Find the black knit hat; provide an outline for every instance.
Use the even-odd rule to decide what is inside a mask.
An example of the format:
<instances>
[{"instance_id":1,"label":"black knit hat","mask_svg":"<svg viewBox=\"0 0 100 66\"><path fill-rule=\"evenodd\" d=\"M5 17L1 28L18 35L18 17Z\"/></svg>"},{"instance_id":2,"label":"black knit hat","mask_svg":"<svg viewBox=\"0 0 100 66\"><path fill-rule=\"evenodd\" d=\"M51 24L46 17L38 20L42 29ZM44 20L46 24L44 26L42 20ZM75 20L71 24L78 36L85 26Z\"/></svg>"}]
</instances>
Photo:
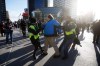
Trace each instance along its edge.
<instances>
[{"instance_id":1,"label":"black knit hat","mask_svg":"<svg viewBox=\"0 0 100 66\"><path fill-rule=\"evenodd\" d=\"M30 21L32 23L36 23L36 18L31 18Z\"/></svg>"}]
</instances>

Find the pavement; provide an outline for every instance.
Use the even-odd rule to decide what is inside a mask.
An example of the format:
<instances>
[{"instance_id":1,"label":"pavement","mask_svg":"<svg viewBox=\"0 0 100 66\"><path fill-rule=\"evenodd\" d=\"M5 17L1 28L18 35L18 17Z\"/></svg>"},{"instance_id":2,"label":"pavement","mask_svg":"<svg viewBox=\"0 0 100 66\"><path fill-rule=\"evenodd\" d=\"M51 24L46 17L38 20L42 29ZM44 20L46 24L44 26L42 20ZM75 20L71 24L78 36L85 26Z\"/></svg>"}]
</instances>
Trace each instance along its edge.
<instances>
[{"instance_id":1,"label":"pavement","mask_svg":"<svg viewBox=\"0 0 100 66\"><path fill-rule=\"evenodd\" d=\"M81 43L82 47L78 45L75 46L75 49L71 49L69 52L69 56L68 59L64 60L62 60L60 56L60 58L53 58L54 50L51 46L48 50L48 55L44 56L41 56L40 53L41 53L40 50L38 50L37 55L37 60L35 60L32 58L32 54L34 51L34 47L31 43L28 37L22 37L22 35L19 30L20 29L15 29L14 31L13 38L13 42L12 44L8 43L10 44L5 44L5 37L0 37L0 66L100 66L100 42L97 46L97 44L94 44L92 43L93 35L91 32L88 32L85 30L84 34L80 33L79 38L79 39ZM63 40L63 35L57 39L57 44L59 48L60 43L61 44ZM41 45L43 48L44 46L44 37L42 36L40 37Z\"/></svg>"}]
</instances>

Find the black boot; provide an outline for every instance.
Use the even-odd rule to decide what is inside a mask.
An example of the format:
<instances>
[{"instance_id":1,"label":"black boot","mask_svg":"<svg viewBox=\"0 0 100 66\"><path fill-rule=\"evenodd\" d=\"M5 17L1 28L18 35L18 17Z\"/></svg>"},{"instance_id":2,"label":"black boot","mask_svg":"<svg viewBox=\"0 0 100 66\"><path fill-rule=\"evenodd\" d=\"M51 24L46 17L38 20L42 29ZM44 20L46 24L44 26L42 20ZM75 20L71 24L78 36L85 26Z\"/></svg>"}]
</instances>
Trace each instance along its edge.
<instances>
[{"instance_id":1,"label":"black boot","mask_svg":"<svg viewBox=\"0 0 100 66\"><path fill-rule=\"evenodd\" d=\"M49 54L48 53L44 53L44 51L41 55L45 56Z\"/></svg>"},{"instance_id":2,"label":"black boot","mask_svg":"<svg viewBox=\"0 0 100 66\"><path fill-rule=\"evenodd\" d=\"M33 59L36 60L36 57L33 53Z\"/></svg>"},{"instance_id":3,"label":"black boot","mask_svg":"<svg viewBox=\"0 0 100 66\"><path fill-rule=\"evenodd\" d=\"M68 54L67 54L63 56L62 59L63 60L69 59L68 58Z\"/></svg>"}]
</instances>

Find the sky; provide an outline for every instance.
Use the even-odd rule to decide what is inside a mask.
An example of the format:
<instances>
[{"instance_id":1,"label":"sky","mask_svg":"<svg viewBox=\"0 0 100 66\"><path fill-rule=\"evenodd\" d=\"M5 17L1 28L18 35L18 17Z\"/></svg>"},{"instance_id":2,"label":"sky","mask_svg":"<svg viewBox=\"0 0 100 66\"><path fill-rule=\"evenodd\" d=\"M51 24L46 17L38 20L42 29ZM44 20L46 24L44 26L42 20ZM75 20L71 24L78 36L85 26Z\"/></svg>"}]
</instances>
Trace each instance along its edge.
<instances>
[{"instance_id":1,"label":"sky","mask_svg":"<svg viewBox=\"0 0 100 66\"><path fill-rule=\"evenodd\" d=\"M9 11L9 15L11 20L14 21L19 20L17 19L21 18L21 17L20 13L21 15L24 11L24 8L27 8L27 0L6 0L6 10Z\"/></svg>"},{"instance_id":2,"label":"sky","mask_svg":"<svg viewBox=\"0 0 100 66\"><path fill-rule=\"evenodd\" d=\"M77 7L77 15L83 15L87 13L88 12L92 11L95 15L95 20L100 19L100 7L99 9L100 4L100 0L78 0Z\"/></svg>"},{"instance_id":3,"label":"sky","mask_svg":"<svg viewBox=\"0 0 100 66\"><path fill-rule=\"evenodd\" d=\"M12 21L15 21L19 19L20 17L21 19L21 17L20 13L21 15L24 11L24 8L27 8L27 0L6 0L6 8L9 12L10 18ZM77 7L78 5L77 11L77 15L81 15L84 14L92 9L94 11L95 15L95 19L100 19L100 8L97 7L100 6L99 2L100 4L100 1L98 0L78 0L78 2ZM49 0L49 2L52 2L52 0ZM48 5L53 5L51 4L50 4ZM85 5L84 6L84 4L85 4Z\"/></svg>"}]
</instances>

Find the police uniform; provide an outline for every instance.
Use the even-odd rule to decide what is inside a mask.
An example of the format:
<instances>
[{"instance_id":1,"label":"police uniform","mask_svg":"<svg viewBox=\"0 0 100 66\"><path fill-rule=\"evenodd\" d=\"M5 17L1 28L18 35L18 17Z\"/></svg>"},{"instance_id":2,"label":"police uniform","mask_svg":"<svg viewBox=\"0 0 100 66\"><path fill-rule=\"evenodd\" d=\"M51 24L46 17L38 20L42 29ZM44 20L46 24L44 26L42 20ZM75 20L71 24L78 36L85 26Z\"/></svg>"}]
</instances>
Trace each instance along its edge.
<instances>
[{"instance_id":1,"label":"police uniform","mask_svg":"<svg viewBox=\"0 0 100 66\"><path fill-rule=\"evenodd\" d=\"M63 57L62 58L62 59L66 59L68 56L68 51L70 47L70 46L73 42L75 37L75 30L76 26L75 23L71 22L67 22L66 20L66 24L64 24L63 28L64 26L64 39L59 49Z\"/></svg>"},{"instance_id":2,"label":"police uniform","mask_svg":"<svg viewBox=\"0 0 100 66\"><path fill-rule=\"evenodd\" d=\"M34 50L33 57L35 59L36 59L36 55L35 57L36 53L37 49L38 51L38 46L41 50L43 54L42 46L41 48L39 40L40 35L39 34L40 30L39 30L38 26L37 26L33 24L32 23L29 27L29 37L31 41L35 48Z\"/></svg>"}]
</instances>

